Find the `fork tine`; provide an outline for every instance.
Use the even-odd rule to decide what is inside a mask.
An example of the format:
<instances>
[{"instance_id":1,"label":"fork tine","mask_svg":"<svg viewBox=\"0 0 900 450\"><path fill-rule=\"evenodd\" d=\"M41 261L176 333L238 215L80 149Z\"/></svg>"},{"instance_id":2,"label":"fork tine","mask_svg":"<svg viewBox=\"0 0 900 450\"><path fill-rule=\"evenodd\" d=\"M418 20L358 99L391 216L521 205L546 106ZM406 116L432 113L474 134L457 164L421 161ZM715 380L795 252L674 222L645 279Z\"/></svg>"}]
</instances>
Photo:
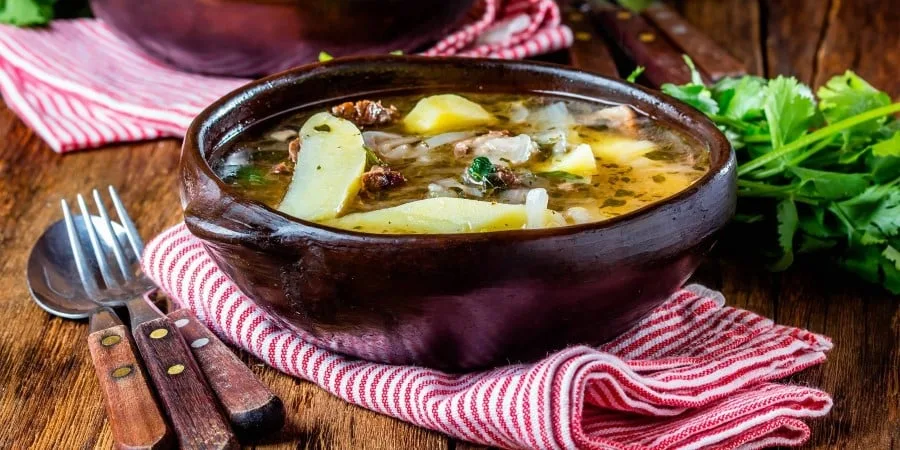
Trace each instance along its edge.
<instances>
[{"instance_id":1,"label":"fork tine","mask_svg":"<svg viewBox=\"0 0 900 450\"><path fill-rule=\"evenodd\" d=\"M107 288L115 287L119 285L118 281L113 276L108 265L105 253L100 243L90 214L85 201L82 195L78 193L77 200L83 218L85 229L86 229L95 259L98 265L104 282Z\"/></svg>"},{"instance_id":2,"label":"fork tine","mask_svg":"<svg viewBox=\"0 0 900 450\"><path fill-rule=\"evenodd\" d=\"M109 185L109 192L121 223L126 228L126 234L134 252L139 259L142 255L144 245L139 235L133 222L127 212L116 191L113 186Z\"/></svg>"},{"instance_id":3,"label":"fork tine","mask_svg":"<svg viewBox=\"0 0 900 450\"><path fill-rule=\"evenodd\" d=\"M82 281L83 286L87 294L91 297L95 297L99 291L95 280L88 269L88 262L84 255L73 218L67 202L63 199L61 203L67 230L70 245L75 261L77 270Z\"/></svg>"},{"instance_id":4,"label":"fork tine","mask_svg":"<svg viewBox=\"0 0 900 450\"><path fill-rule=\"evenodd\" d=\"M111 247L119 267L121 273L126 280L130 280L133 278L130 266L125 260L125 256L117 235L112 227L108 213L98 191L95 188L92 193L95 204L102 220L102 225L104 230L111 239Z\"/></svg>"}]
</instances>

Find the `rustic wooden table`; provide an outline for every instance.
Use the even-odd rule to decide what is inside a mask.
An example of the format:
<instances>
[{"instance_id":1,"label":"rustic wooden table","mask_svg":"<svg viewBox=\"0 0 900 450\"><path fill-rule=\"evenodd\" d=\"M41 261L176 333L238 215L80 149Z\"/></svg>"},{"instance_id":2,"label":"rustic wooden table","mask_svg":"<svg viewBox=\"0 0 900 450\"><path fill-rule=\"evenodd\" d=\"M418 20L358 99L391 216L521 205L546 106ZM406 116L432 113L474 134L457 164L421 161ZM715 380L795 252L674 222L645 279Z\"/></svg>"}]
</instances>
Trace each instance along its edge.
<instances>
[{"instance_id":1,"label":"rustic wooden table","mask_svg":"<svg viewBox=\"0 0 900 450\"><path fill-rule=\"evenodd\" d=\"M170 140L123 145L63 156L54 153L5 106L0 111L0 257L0 425L0 448L109 448L113 444L85 342L86 324L51 317L31 302L23 274L29 249L46 226L60 218L58 200L108 183L118 187L146 238L179 221L177 174L179 142ZM826 363L797 375L792 381L820 387L834 396L834 408L828 417L813 421L809 448L893 449L900 446L900 298L818 267L801 264L782 274L770 274L733 256L719 256L706 263L695 278L724 292L731 305L753 310L781 323L802 327L831 336L836 344ZM678 6L685 16L749 66L751 71L764 75L791 74L816 85L849 67L896 98L900 92L900 10L894 0L687 0ZM475 446L346 404L312 384L283 376L251 359L246 362L284 399L290 417L283 432L261 448L467 448Z\"/></svg>"}]
</instances>

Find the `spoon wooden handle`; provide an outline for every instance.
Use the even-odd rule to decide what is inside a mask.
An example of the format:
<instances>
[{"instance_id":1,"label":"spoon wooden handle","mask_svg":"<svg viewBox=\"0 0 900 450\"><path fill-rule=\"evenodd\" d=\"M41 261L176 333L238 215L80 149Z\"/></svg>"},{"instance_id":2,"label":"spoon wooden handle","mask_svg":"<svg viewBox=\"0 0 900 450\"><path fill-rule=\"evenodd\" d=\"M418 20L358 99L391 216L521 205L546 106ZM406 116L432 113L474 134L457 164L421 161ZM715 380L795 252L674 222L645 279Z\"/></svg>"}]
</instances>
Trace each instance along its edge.
<instances>
[{"instance_id":1,"label":"spoon wooden handle","mask_svg":"<svg viewBox=\"0 0 900 450\"><path fill-rule=\"evenodd\" d=\"M126 327L122 325L118 325L92 332L88 337L88 345L95 370L105 397L105 404L110 425L117 449L159 449L172 447L173 442L162 414L154 398L144 372L140 364Z\"/></svg>"},{"instance_id":2,"label":"spoon wooden handle","mask_svg":"<svg viewBox=\"0 0 900 450\"><path fill-rule=\"evenodd\" d=\"M747 69L743 64L707 36L692 25L669 6L661 2L656 2L643 11L643 15L666 35L673 42L692 58L698 68L707 75L713 82L725 77L735 77L747 74Z\"/></svg>"},{"instance_id":3,"label":"spoon wooden handle","mask_svg":"<svg viewBox=\"0 0 900 450\"><path fill-rule=\"evenodd\" d=\"M690 72L682 57L683 52L666 39L658 30L640 15L605 2L592 2L590 8L593 17L599 27L609 34L618 47L622 50L638 65L645 67L644 78L652 85L658 87L665 83L683 84L691 81Z\"/></svg>"},{"instance_id":4,"label":"spoon wooden handle","mask_svg":"<svg viewBox=\"0 0 900 450\"><path fill-rule=\"evenodd\" d=\"M174 325L164 316L133 325L133 334L138 347L177 436L181 448L200 449L238 449L238 443L225 417L219 409L216 400L196 363L188 346Z\"/></svg>"},{"instance_id":5,"label":"spoon wooden handle","mask_svg":"<svg viewBox=\"0 0 900 450\"><path fill-rule=\"evenodd\" d=\"M244 363L188 310L182 309L167 314L188 343L196 361L205 375L212 389L229 416L231 424L240 436L254 438L279 430L284 425L284 409L282 401L266 387Z\"/></svg>"},{"instance_id":6,"label":"spoon wooden handle","mask_svg":"<svg viewBox=\"0 0 900 450\"><path fill-rule=\"evenodd\" d=\"M589 71L612 78L618 78L619 76L615 62L608 48L602 35L593 26L590 19L576 5L574 1L570 0L559 3L563 8L563 22L573 31L573 43L569 51L570 61L572 65L580 69Z\"/></svg>"}]
</instances>

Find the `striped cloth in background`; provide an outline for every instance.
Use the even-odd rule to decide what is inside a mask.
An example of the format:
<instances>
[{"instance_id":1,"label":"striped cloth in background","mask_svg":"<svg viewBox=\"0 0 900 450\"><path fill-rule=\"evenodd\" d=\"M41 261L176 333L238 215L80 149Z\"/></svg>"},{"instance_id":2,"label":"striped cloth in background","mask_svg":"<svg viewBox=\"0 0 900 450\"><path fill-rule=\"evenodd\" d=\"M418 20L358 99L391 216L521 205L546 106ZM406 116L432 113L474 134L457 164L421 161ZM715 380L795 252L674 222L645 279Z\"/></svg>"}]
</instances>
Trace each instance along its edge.
<instances>
[{"instance_id":1,"label":"striped cloth in background","mask_svg":"<svg viewBox=\"0 0 900 450\"><path fill-rule=\"evenodd\" d=\"M165 231L146 247L143 264L145 272L180 305L189 309L215 333L280 371L310 381L350 403L465 440L508 448L685 449L751 449L772 446L797 446L808 439L810 431L804 420L825 415L833 403L828 394L810 387L772 382L824 361L831 344L829 338L799 329L777 325L749 311L726 307L722 295L694 284L675 294L630 331L598 348L579 346L565 349L533 364L519 364L476 373L450 374L419 367L383 365L349 358L304 341L303 337L280 326L243 294L215 264L202 245L182 224Z\"/></svg>"},{"instance_id":2,"label":"striped cloth in background","mask_svg":"<svg viewBox=\"0 0 900 450\"><path fill-rule=\"evenodd\" d=\"M0 90L7 105L55 151L62 152L96 147L111 143L182 136L195 115L218 98L248 81L244 79L214 77L180 72L149 58L114 35L101 21L92 19L54 20L47 29L25 29L0 25ZM551 0L482 0L475 8L479 14L427 51L425 55L453 55L504 58L523 58L567 47L572 43L572 32L560 23L559 7Z\"/></svg>"}]
</instances>

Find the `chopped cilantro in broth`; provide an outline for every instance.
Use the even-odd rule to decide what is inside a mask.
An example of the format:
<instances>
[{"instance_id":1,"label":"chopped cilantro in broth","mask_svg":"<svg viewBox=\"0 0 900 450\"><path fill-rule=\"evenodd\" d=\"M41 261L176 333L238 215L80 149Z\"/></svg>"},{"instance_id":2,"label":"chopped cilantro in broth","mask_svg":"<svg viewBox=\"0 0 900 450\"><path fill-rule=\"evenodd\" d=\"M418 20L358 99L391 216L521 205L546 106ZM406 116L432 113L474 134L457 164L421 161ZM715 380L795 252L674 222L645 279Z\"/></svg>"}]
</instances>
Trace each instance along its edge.
<instances>
[{"instance_id":1,"label":"chopped cilantro in broth","mask_svg":"<svg viewBox=\"0 0 900 450\"><path fill-rule=\"evenodd\" d=\"M386 189L368 190L365 181L360 192L344 204L338 216L384 209L427 198L452 197L508 204L524 204L528 190L545 189L549 198L547 209L564 214L572 208L584 208L590 211L591 221L614 217L663 199L683 190L706 172L709 164L706 147L626 106L613 106L554 96L460 93L462 97L481 106L493 119L488 123L432 132L411 132L408 115L425 95L394 96L370 99L396 108L395 120L384 124L359 126L366 141L366 170L381 165L402 175L406 182ZM292 181L293 163L289 162L289 143L313 114L328 111L334 104L323 108L294 113L276 122L263 123L229 143L215 169L225 182L249 197L275 208L279 207ZM503 146L522 145L534 148L527 159L509 160L503 152L492 153L492 137L503 138ZM583 145L580 163L560 162ZM328 125L319 125L314 130L327 134ZM469 144L469 151L464 153L458 147ZM585 222L568 218L568 224ZM611 110L609 115L597 114L603 110Z\"/></svg>"}]
</instances>

